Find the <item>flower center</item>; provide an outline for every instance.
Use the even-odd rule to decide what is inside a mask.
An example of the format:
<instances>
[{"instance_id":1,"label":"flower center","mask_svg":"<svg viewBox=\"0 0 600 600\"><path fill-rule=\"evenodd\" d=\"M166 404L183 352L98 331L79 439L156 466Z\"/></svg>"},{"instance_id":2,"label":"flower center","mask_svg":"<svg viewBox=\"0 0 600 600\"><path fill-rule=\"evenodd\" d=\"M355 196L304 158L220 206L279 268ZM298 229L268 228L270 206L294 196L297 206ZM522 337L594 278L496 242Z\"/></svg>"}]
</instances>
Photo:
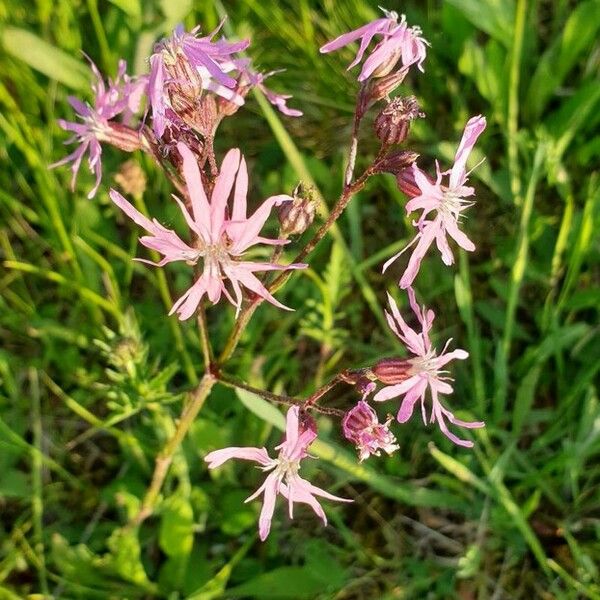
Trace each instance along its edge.
<instances>
[{"instance_id":1,"label":"flower center","mask_svg":"<svg viewBox=\"0 0 600 600\"><path fill-rule=\"evenodd\" d=\"M281 456L275 461L277 466L276 465L275 471L279 477L287 482L291 479L295 477L298 473L300 466L300 460L290 460L284 457L285 456Z\"/></svg>"},{"instance_id":2,"label":"flower center","mask_svg":"<svg viewBox=\"0 0 600 600\"><path fill-rule=\"evenodd\" d=\"M408 359L408 362L412 365L409 371L410 375L420 374L424 374L435 377L439 372L437 365L437 355L435 350L432 349L424 355Z\"/></svg>"},{"instance_id":3,"label":"flower center","mask_svg":"<svg viewBox=\"0 0 600 600\"><path fill-rule=\"evenodd\" d=\"M88 134L100 141L106 141L106 136L110 129L106 124L105 120L98 115L96 111L91 110L91 114L83 119L84 122L88 129Z\"/></svg>"},{"instance_id":4,"label":"flower center","mask_svg":"<svg viewBox=\"0 0 600 600\"><path fill-rule=\"evenodd\" d=\"M457 221L461 212L475 203L464 198L454 191L448 188L443 187L443 198L437 210L445 217L452 217Z\"/></svg>"}]
</instances>

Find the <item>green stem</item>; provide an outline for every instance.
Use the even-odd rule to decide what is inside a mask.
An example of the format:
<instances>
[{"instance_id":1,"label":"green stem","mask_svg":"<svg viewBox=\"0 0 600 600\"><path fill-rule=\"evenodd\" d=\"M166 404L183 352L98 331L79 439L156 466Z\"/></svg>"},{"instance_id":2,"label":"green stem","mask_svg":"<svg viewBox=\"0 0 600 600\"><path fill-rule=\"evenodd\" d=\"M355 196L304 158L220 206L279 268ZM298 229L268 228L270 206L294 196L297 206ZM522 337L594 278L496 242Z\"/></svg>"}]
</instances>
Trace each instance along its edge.
<instances>
[{"instance_id":1,"label":"green stem","mask_svg":"<svg viewBox=\"0 0 600 600\"><path fill-rule=\"evenodd\" d=\"M32 508L34 527L34 550L39 562L38 568L40 588L44 596L48 596L48 585L45 561L43 534L43 464L41 460L43 431L41 418L40 395L39 379L37 371L32 368L29 373L31 388L32 412L31 416L32 420L33 446L37 449L31 454L32 464L32 485L33 489L32 502Z\"/></svg>"},{"instance_id":2,"label":"green stem","mask_svg":"<svg viewBox=\"0 0 600 600\"><path fill-rule=\"evenodd\" d=\"M180 323L178 319L174 318L169 318L168 320L175 343L176 350L181 357L183 362L183 366L189 381L193 385L198 384L198 377L195 370L193 362L187 350ZM163 270L159 268L154 271L160 295L166 308L170 310L173 304L173 300L165 274ZM143 214L147 216L149 214L142 195L136 195L134 201L137 209ZM151 251L150 256L154 262L158 262L160 256L155 251Z\"/></svg>"},{"instance_id":3,"label":"green stem","mask_svg":"<svg viewBox=\"0 0 600 600\"><path fill-rule=\"evenodd\" d=\"M203 304L201 303L198 308L197 316L197 320L199 331L200 342L202 354L204 361L205 370L209 370L209 369L213 362L213 354L208 333L208 328L205 309Z\"/></svg>"},{"instance_id":4,"label":"green stem","mask_svg":"<svg viewBox=\"0 0 600 600\"><path fill-rule=\"evenodd\" d=\"M110 70L113 64L112 55L98 9L97 0L88 0L87 3L89 12L99 45L102 57L103 66L106 71Z\"/></svg>"},{"instance_id":5,"label":"green stem","mask_svg":"<svg viewBox=\"0 0 600 600\"><path fill-rule=\"evenodd\" d=\"M174 433L156 458L156 463L151 483L147 490L138 513L131 524L137 526L153 513L156 506L161 489L176 451L185 437L216 381L215 377L210 373L205 373L196 389L191 394L189 401L184 410Z\"/></svg>"},{"instance_id":6,"label":"green stem","mask_svg":"<svg viewBox=\"0 0 600 600\"><path fill-rule=\"evenodd\" d=\"M527 0L518 0L516 9L510 67L507 116L507 133L508 137L507 144L511 191L515 204L520 205L522 200L521 195L521 188L520 169L518 157L518 145L517 141L519 113L519 99L520 69L527 9Z\"/></svg>"},{"instance_id":7,"label":"green stem","mask_svg":"<svg viewBox=\"0 0 600 600\"><path fill-rule=\"evenodd\" d=\"M508 296L504 329L500 350L501 367L498 372L502 374L502 380L497 382L494 406L494 416L498 422L504 413L508 380L508 364L514 328L516 311L520 290L526 269L528 259L529 239L529 228L533 207L536 189L545 150L544 146L539 145L535 154L533 167L522 208L516 252L512 268Z\"/></svg>"}]
</instances>

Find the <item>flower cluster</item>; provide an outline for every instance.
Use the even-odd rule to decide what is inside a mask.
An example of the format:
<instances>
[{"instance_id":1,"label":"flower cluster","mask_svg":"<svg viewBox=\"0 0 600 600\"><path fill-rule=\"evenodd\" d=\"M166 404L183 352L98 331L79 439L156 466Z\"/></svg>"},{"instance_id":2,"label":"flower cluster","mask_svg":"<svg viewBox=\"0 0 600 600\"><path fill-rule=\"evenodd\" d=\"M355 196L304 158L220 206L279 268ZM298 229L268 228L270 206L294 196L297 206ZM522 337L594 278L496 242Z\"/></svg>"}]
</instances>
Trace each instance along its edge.
<instances>
[{"instance_id":1,"label":"flower cluster","mask_svg":"<svg viewBox=\"0 0 600 600\"><path fill-rule=\"evenodd\" d=\"M307 399L291 399L264 392L264 396L291 405L287 413L285 437L273 459L265 448L235 446L213 451L204 456L210 470L232 459L255 462L268 475L247 502L262 496L263 503L258 525L260 539L265 541L270 531L278 494L286 498L291 518L295 503L308 504L324 523L328 522L318 497L345 503L351 500L330 494L298 475L318 431L310 411L339 416L342 436L356 447L360 462L383 452L390 455L400 448L392 429L393 415L381 421L372 404L400 398L395 421L406 424L419 402L424 424L437 423L442 433L458 446L471 447L474 443L451 432L448 424L469 429L484 427L484 422L459 420L441 400L453 390L447 365L455 359L464 361L469 354L463 349L448 350L449 339L439 353L430 338L435 312L419 305L412 286L426 254L434 241L446 266L454 263L448 236L464 249L472 252L476 246L458 226L464 210L473 204L474 189L468 185L467 159L487 123L483 116L472 117L467 123L451 169L442 172L437 162L435 180L415 164L419 154L404 148L413 120L425 117L415 96L389 97L411 70L422 72L428 45L418 27L408 25L405 17L385 10L383 16L320 47L323 54L359 41L359 49L348 69L362 63L344 191L328 218L290 264L282 259L283 247L311 227L318 204L309 188L299 185L292 195L278 194L265 199L253 212L248 210L249 175L246 161L239 148L230 148L218 162L213 144L220 121L237 113L251 89L257 89L286 116L299 117L303 112L286 106L290 96L274 92L265 86L265 80L278 71L259 73L242 53L249 47L249 40L231 41L218 36L223 24L203 37L198 26L189 32L179 25L170 36L156 43L149 59L149 74L134 78L127 75L125 62L121 61L116 79L105 82L92 62L94 104L69 99L81 122L58 121L80 145L72 154L51 166L72 163L72 186L86 151L96 180L89 197L94 196L100 183L102 144L107 143L127 152L140 150L150 155L178 190L174 200L189 231L184 235L142 212L142 204L134 205L113 188L109 195L115 206L145 231L139 242L155 254L138 260L160 268L175 261L188 264L194 282L172 306L169 314L186 321L199 311L206 381L234 384L222 374L223 358L215 363L203 312L206 299L214 305L224 299L234 306L236 319L244 310L227 342L234 349L255 305L264 300L281 309L288 309L272 295L290 271L308 267L303 261L339 217L351 197L374 173L394 173L400 189L407 194L406 214L421 210L413 240L383 265L384 273L408 248L414 248L399 282L418 326L410 326L390 294L387 323L411 356L385 358L366 368L344 371ZM353 179L361 120L369 107L383 99L387 102L374 121L375 133L381 144L380 151L361 177ZM353 385L362 398L351 409L325 408L318 403L338 382ZM117 181L138 201L146 180L130 166ZM261 235L274 208L278 208L279 232L274 238ZM175 440L180 442L192 419L181 418ZM146 114L135 124L135 118L145 104ZM268 280L267 272L281 271L274 280ZM253 260L260 249L267 259ZM160 471L152 482L160 481Z\"/></svg>"},{"instance_id":2,"label":"flower cluster","mask_svg":"<svg viewBox=\"0 0 600 600\"><path fill-rule=\"evenodd\" d=\"M303 112L287 107L287 101L291 96L277 93L266 87L264 81L278 71L260 73L251 68L250 60L238 54L249 46L249 41L229 42L224 39L214 40L223 23L215 31L204 37L199 36L199 26L187 33L180 24L171 36L158 42L149 58L150 73L135 78L126 75L126 61L120 61L117 78L106 83L94 63L90 63L95 82L91 85L94 99L92 105L70 96L69 101L82 123L59 120L59 126L75 134L67 143L78 142L79 146L73 153L50 166L55 167L71 162L73 175L71 184L73 189L83 156L89 151L89 166L96 178L95 185L87 197L92 198L96 193L102 177L101 155L103 143L107 143L129 153L137 149L160 151L165 154L174 137L213 137L222 118L232 114L243 104L245 96L254 88L260 89L271 103L287 116L298 117ZM131 122L144 103L148 104L154 137L141 121L136 125ZM187 139L189 145L206 146L206 140ZM120 114L122 122L114 121ZM202 162L207 156L200 156Z\"/></svg>"}]
</instances>

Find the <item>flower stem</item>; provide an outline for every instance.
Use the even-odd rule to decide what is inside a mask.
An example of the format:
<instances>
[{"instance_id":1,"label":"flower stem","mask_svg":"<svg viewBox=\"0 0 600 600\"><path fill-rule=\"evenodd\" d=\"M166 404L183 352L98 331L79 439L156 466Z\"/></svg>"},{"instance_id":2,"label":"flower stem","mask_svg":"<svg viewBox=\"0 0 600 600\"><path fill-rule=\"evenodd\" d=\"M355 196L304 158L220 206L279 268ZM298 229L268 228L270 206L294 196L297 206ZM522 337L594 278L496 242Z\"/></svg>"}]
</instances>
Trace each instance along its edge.
<instances>
[{"instance_id":1,"label":"flower stem","mask_svg":"<svg viewBox=\"0 0 600 600\"><path fill-rule=\"evenodd\" d=\"M305 410L310 409L323 414L338 416L344 416L344 411L334 408L327 408L315 405L315 401L338 382L343 380L341 376L336 377L335 383L327 384L326 389L321 388L306 400L285 395L274 394L265 390L259 389L237 380L227 375L221 373L217 376L218 382L228 387L242 389L252 393L270 402L292 406L294 405L303 407ZM312 403L311 400L315 395L316 397Z\"/></svg>"},{"instance_id":2,"label":"flower stem","mask_svg":"<svg viewBox=\"0 0 600 600\"><path fill-rule=\"evenodd\" d=\"M356 105L353 119L353 123L350 146L349 150L347 167L345 173L344 184L346 188L351 184L353 177L356 161L358 145L358 136L360 123L364 114L364 109L362 109L363 99L363 92L364 86L361 86L361 90L357 97Z\"/></svg>"},{"instance_id":3,"label":"flower stem","mask_svg":"<svg viewBox=\"0 0 600 600\"><path fill-rule=\"evenodd\" d=\"M281 404L290 405L302 405L303 401L289 396L276 394L260 389L256 388L225 374L220 373L218 376L218 381L224 385L231 388L237 388L242 389L257 395L268 401Z\"/></svg>"},{"instance_id":4,"label":"flower stem","mask_svg":"<svg viewBox=\"0 0 600 600\"><path fill-rule=\"evenodd\" d=\"M215 376L208 371L202 378L199 384L192 392L174 433L157 457L151 483L147 490L138 513L131 523L136 526L140 524L154 512L158 497L174 455L204 403L216 381Z\"/></svg>"},{"instance_id":5,"label":"flower stem","mask_svg":"<svg viewBox=\"0 0 600 600\"><path fill-rule=\"evenodd\" d=\"M197 314L197 320L199 331L200 342L202 354L204 361L204 365L205 371L209 371L214 361L212 349L208 333L208 327L206 317L206 313L204 305L200 303Z\"/></svg>"},{"instance_id":6,"label":"flower stem","mask_svg":"<svg viewBox=\"0 0 600 600\"><path fill-rule=\"evenodd\" d=\"M336 222L352 198L365 184L367 180L373 173L376 160L352 185L346 186L326 221L293 260L292 263L302 262L314 249ZM242 310L235 324L217 361L219 365L224 364L233 354L250 319L263 300L261 297L254 297ZM284 285L291 275L293 271L284 271L267 286L268 291L272 293Z\"/></svg>"}]
</instances>

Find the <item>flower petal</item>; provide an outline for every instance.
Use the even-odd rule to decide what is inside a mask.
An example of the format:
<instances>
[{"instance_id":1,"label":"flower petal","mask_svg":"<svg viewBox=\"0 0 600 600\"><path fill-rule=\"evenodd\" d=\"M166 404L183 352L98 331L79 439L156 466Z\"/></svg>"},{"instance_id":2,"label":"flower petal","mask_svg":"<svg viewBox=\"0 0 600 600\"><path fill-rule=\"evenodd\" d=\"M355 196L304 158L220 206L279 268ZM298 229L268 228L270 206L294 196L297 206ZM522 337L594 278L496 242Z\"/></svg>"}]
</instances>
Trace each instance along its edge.
<instances>
[{"instance_id":1,"label":"flower petal","mask_svg":"<svg viewBox=\"0 0 600 600\"><path fill-rule=\"evenodd\" d=\"M208 469L213 469L219 467L226 462L231 459L247 460L256 462L264 466L268 465L272 462L265 448L247 447L229 447L210 452L203 458L208 464Z\"/></svg>"},{"instance_id":2,"label":"flower petal","mask_svg":"<svg viewBox=\"0 0 600 600\"><path fill-rule=\"evenodd\" d=\"M401 383L384 387L377 392L373 398L373 401L377 401L379 402L388 400L399 396L409 391L414 386L418 385L422 379L419 375L414 375Z\"/></svg>"},{"instance_id":3,"label":"flower petal","mask_svg":"<svg viewBox=\"0 0 600 600\"><path fill-rule=\"evenodd\" d=\"M197 224L205 234L207 240L211 239L210 206L203 186L197 161L193 153L182 141L177 144L178 150L183 160L183 172L186 185L192 205L192 210L194 219Z\"/></svg>"}]
</instances>

